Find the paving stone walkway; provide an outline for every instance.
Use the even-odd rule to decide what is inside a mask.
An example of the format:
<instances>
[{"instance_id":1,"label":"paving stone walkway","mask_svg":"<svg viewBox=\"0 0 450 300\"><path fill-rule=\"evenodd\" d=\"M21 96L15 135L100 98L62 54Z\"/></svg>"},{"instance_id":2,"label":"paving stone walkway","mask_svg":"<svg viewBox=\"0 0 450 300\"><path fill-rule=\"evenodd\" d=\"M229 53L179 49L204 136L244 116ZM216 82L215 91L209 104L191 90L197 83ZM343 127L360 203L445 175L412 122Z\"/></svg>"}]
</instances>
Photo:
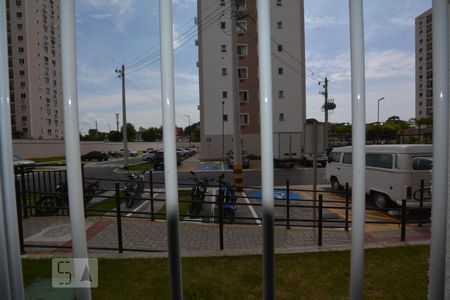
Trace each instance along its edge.
<instances>
[{"instance_id":1,"label":"paving stone walkway","mask_svg":"<svg viewBox=\"0 0 450 300\"><path fill-rule=\"evenodd\" d=\"M246 254L260 254L262 250L262 227L257 225L224 225L224 251L219 250L219 226L215 224L206 224L191 222L180 222L180 240L181 252L183 256L203 256L227 254L233 255ZM345 249L350 247L351 231L347 232L342 229L323 229L323 247L317 247L318 237L317 230L310 228L293 228L275 227L275 248L277 252L294 252ZM123 246L127 255L143 255L143 251L150 251L144 255L165 256L167 249L167 229L165 221L152 221L145 219L135 219L123 218L122 225ZM70 226L68 217L41 217L24 219L24 233L26 245L71 246ZM94 248L118 248L117 225L114 218L106 217L91 217L86 220L88 246ZM400 244L400 228L383 229L366 231L366 246L385 246L391 244ZM409 225L407 229L407 242L414 242L427 243L429 239L429 226ZM62 252L71 252L70 248L65 249L25 247L26 253L30 255L37 254L50 254L55 255ZM116 255L118 251L96 250L90 250L90 254L103 256Z\"/></svg>"}]
</instances>

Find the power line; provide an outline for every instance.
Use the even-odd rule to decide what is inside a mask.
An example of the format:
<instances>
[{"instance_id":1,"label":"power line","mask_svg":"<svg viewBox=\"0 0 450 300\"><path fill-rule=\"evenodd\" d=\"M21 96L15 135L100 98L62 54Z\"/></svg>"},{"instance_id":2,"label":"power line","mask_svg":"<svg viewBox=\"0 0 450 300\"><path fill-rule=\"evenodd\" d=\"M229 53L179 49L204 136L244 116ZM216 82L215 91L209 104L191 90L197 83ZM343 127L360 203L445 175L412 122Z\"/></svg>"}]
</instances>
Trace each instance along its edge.
<instances>
[{"instance_id":1,"label":"power line","mask_svg":"<svg viewBox=\"0 0 450 300\"><path fill-rule=\"evenodd\" d=\"M178 44L174 45L175 50L181 47L194 37L197 33L202 31L211 25L211 21L215 21L218 16L226 13L231 8L227 8L221 11L222 7L220 6L200 20L197 24L193 26L181 34L181 38L179 38L177 42ZM160 51L159 49L146 57L139 60L139 61L135 62L130 66L126 66L130 69L137 68L141 69L140 67L144 64L151 62L147 65L153 64L155 58L159 57ZM128 72L134 72L137 70L135 69ZM203 29L206 23L209 24ZM220 12L217 14L218 10ZM196 28L199 27L199 30Z\"/></svg>"}]
</instances>

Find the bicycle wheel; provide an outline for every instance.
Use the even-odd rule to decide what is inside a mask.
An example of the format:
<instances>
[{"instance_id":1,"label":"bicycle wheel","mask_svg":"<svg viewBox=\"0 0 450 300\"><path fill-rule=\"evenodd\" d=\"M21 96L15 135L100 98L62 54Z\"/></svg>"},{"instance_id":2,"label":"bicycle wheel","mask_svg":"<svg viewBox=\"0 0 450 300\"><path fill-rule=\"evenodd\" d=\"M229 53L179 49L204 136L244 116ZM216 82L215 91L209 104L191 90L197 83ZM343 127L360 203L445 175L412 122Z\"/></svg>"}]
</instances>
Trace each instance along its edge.
<instances>
[{"instance_id":1,"label":"bicycle wheel","mask_svg":"<svg viewBox=\"0 0 450 300\"><path fill-rule=\"evenodd\" d=\"M54 196L46 196L42 198L41 198L37 201L35 209L36 213L36 215L55 215L58 213L59 209L57 203L57 198Z\"/></svg>"}]
</instances>

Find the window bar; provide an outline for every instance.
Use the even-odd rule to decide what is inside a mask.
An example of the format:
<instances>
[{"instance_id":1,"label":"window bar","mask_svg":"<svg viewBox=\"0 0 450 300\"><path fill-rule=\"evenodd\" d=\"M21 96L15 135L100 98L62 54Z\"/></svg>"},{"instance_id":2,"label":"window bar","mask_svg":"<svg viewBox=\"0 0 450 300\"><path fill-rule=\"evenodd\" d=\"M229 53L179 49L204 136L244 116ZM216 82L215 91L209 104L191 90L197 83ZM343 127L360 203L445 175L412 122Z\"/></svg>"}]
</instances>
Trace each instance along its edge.
<instances>
[{"instance_id":1,"label":"window bar","mask_svg":"<svg viewBox=\"0 0 450 300\"><path fill-rule=\"evenodd\" d=\"M430 264L429 299L444 299L445 278L446 264L447 213L448 181L448 122L449 110L448 99L448 70L449 64L448 55L449 51L448 44L448 0L432 0L432 7L433 73L433 160L434 160L432 173L433 181L432 206L431 242L430 253Z\"/></svg>"},{"instance_id":2,"label":"window bar","mask_svg":"<svg viewBox=\"0 0 450 300\"><path fill-rule=\"evenodd\" d=\"M263 221L263 271L264 299L274 299L275 295L274 288L274 208L273 190L274 188L273 161L273 147L267 147L264 145L273 145L272 104L272 82L271 43L270 10L270 0L258 0L257 4L258 30L259 69L260 99L261 131L262 191Z\"/></svg>"},{"instance_id":3,"label":"window bar","mask_svg":"<svg viewBox=\"0 0 450 300\"><path fill-rule=\"evenodd\" d=\"M72 234L72 249L74 258L88 258L85 226L83 192L81 173L78 109L77 80L76 55L75 5L74 0L66 0L60 2L61 40L62 73L64 111L64 120L65 149L67 170L67 180L71 228ZM76 288L77 299L87 300L91 299L91 290L88 288ZM76 272L83 271L75 269L75 276L82 276Z\"/></svg>"},{"instance_id":4,"label":"window bar","mask_svg":"<svg viewBox=\"0 0 450 300\"><path fill-rule=\"evenodd\" d=\"M173 56L173 37L172 0L160 0L160 18L161 78L162 108L163 121L164 167L166 199L167 231L171 292L171 299L182 299L181 267L179 237L179 218L178 195L177 170L175 123L174 75Z\"/></svg>"},{"instance_id":5,"label":"window bar","mask_svg":"<svg viewBox=\"0 0 450 300\"><path fill-rule=\"evenodd\" d=\"M22 279L22 268L18 227L14 172L13 161L10 104L10 97L8 63L7 32L6 5L5 0L0 0L0 156L0 184L2 191L0 215L1 230L0 239L2 255L0 253L0 265L6 267L0 267L0 273L1 281L8 278L0 287L6 288L6 296L12 299L23 299L24 295Z\"/></svg>"},{"instance_id":6,"label":"window bar","mask_svg":"<svg viewBox=\"0 0 450 300\"><path fill-rule=\"evenodd\" d=\"M350 297L351 300L363 299L364 269L364 237L365 215L365 142L366 138L365 129L365 71L364 48L363 0L349 0L350 28L351 60L352 111L353 168L352 171L353 182L352 203L352 226L351 249Z\"/></svg>"}]
</instances>

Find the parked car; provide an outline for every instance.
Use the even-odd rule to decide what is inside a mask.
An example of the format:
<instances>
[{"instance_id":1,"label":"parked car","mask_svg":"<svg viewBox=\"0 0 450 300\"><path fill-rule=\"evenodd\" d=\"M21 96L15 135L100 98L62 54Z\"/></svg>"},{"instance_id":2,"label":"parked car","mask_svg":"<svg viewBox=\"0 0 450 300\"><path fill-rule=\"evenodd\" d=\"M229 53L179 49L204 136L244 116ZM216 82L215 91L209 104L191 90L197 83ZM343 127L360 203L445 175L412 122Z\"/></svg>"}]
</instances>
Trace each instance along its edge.
<instances>
[{"instance_id":1,"label":"parked car","mask_svg":"<svg viewBox=\"0 0 450 300\"><path fill-rule=\"evenodd\" d=\"M159 151L155 152L153 159L153 169L156 170L164 170L164 151L162 150L157 150ZM177 152L177 165L180 165L181 163L181 159Z\"/></svg>"},{"instance_id":2,"label":"parked car","mask_svg":"<svg viewBox=\"0 0 450 300\"><path fill-rule=\"evenodd\" d=\"M142 156L142 160L145 161L152 162L155 155L159 150L154 150L152 147L152 150L145 151Z\"/></svg>"},{"instance_id":3,"label":"parked car","mask_svg":"<svg viewBox=\"0 0 450 300\"><path fill-rule=\"evenodd\" d=\"M102 151L91 151L86 154L81 156L81 160L84 161L89 160L107 161L109 157L107 153Z\"/></svg>"},{"instance_id":4,"label":"parked car","mask_svg":"<svg viewBox=\"0 0 450 300\"><path fill-rule=\"evenodd\" d=\"M128 153L129 157L136 157L138 156L138 152L136 150L132 149L128 149ZM124 149L120 149L121 150L119 152L122 157L123 155L124 157L125 153Z\"/></svg>"},{"instance_id":5,"label":"parked car","mask_svg":"<svg viewBox=\"0 0 450 300\"><path fill-rule=\"evenodd\" d=\"M314 156L313 154L309 153L305 153L303 157L303 166L313 166ZM326 153L317 153L317 164L323 166L321 167L325 167L328 159Z\"/></svg>"},{"instance_id":6,"label":"parked car","mask_svg":"<svg viewBox=\"0 0 450 300\"><path fill-rule=\"evenodd\" d=\"M401 205L403 199L407 201L407 207L420 207L420 201L416 196L421 186L422 179L425 185L425 189L431 193L432 165L432 145L416 145L374 145L366 146L366 183L365 190L367 194L371 196L377 207L381 209L392 207L394 204ZM352 147L341 147L333 149L329 156L328 163L326 167L326 176L325 180L330 182L332 190L341 190L343 185L347 182L352 188ZM423 202L423 207L431 207L431 197L427 197Z\"/></svg>"},{"instance_id":7,"label":"parked car","mask_svg":"<svg viewBox=\"0 0 450 300\"><path fill-rule=\"evenodd\" d=\"M247 153L245 150L242 150L242 166L245 170L246 169L250 167L250 165ZM231 151L227 153L227 164L228 164L230 168L232 168L234 163L234 156L233 151Z\"/></svg>"},{"instance_id":8,"label":"parked car","mask_svg":"<svg viewBox=\"0 0 450 300\"><path fill-rule=\"evenodd\" d=\"M36 163L35 162L31 160L27 160L18 155L13 155L13 166L18 168L22 168L27 171L30 171L34 169L36 165Z\"/></svg>"}]
</instances>

